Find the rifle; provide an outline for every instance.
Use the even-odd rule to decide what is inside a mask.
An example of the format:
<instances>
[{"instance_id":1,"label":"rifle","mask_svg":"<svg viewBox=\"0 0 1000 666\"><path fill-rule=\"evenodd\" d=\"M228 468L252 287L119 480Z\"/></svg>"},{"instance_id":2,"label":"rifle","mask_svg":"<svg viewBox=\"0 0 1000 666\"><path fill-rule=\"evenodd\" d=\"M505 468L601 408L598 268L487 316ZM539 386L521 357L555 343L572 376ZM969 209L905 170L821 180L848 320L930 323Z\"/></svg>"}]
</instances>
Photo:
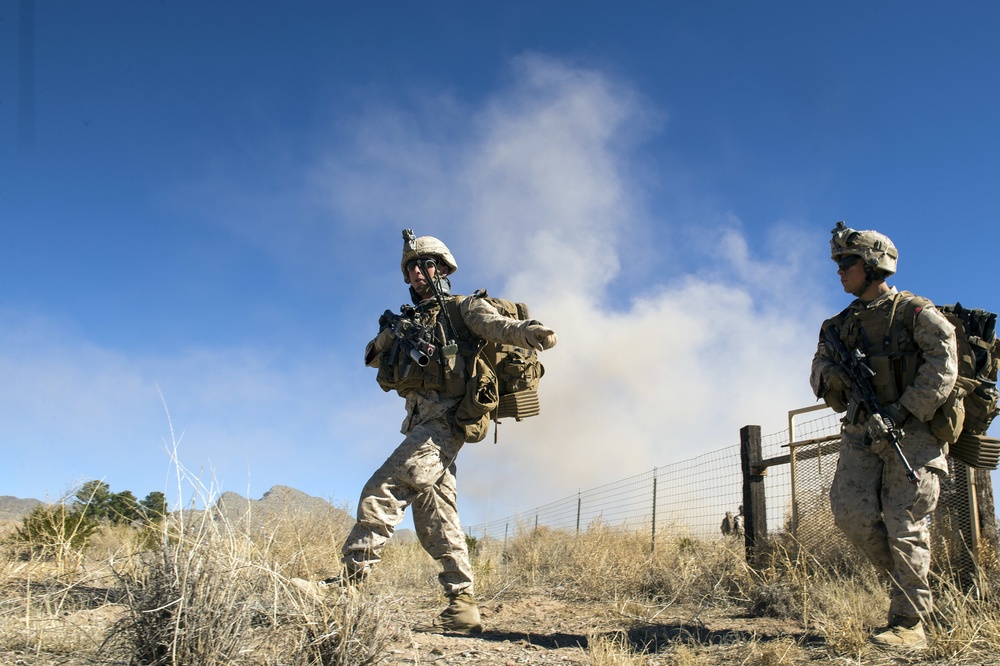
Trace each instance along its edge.
<instances>
[{"instance_id":1,"label":"rifle","mask_svg":"<svg viewBox=\"0 0 1000 666\"><path fill-rule=\"evenodd\" d=\"M900 442L903 432L899 426L880 404L870 379L876 374L866 363L864 354L858 349L849 352L840 337L837 327L831 324L822 331L823 342L834 352L836 363L847 372L852 384L852 402L865 408L870 415L879 415L888 426L888 439L904 466L907 479L914 484L919 483L919 475L911 466L901 448Z\"/></svg>"},{"instance_id":2,"label":"rifle","mask_svg":"<svg viewBox=\"0 0 1000 666\"><path fill-rule=\"evenodd\" d=\"M391 355L391 363L395 364L401 351L405 351L409 359L417 363L421 367L426 366L436 351L436 347L433 342L433 332L428 328L417 323L414 317L414 307L403 305L399 316L387 309L379 319L380 331L389 328L395 340Z\"/></svg>"}]
</instances>

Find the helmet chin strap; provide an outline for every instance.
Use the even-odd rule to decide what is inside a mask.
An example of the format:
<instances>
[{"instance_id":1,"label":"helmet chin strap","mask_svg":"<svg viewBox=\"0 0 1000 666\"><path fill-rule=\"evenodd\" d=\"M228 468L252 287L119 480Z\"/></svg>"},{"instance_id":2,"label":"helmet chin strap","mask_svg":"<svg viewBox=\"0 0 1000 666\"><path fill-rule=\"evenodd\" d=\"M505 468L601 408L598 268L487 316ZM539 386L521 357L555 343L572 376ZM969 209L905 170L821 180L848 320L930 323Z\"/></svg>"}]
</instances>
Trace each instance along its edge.
<instances>
[{"instance_id":1,"label":"helmet chin strap","mask_svg":"<svg viewBox=\"0 0 1000 666\"><path fill-rule=\"evenodd\" d=\"M866 280L864 285L860 290L853 292L854 297L860 298L861 296L875 280L882 278L875 269L866 264L864 268Z\"/></svg>"},{"instance_id":2,"label":"helmet chin strap","mask_svg":"<svg viewBox=\"0 0 1000 666\"><path fill-rule=\"evenodd\" d=\"M451 284L447 275L435 273L435 277L431 278L425 266L419 266L428 284L431 284L432 279L437 285L437 290L443 296L449 296L451 293ZM423 299L416 291L411 284L409 290L411 301L414 305L420 304Z\"/></svg>"}]
</instances>

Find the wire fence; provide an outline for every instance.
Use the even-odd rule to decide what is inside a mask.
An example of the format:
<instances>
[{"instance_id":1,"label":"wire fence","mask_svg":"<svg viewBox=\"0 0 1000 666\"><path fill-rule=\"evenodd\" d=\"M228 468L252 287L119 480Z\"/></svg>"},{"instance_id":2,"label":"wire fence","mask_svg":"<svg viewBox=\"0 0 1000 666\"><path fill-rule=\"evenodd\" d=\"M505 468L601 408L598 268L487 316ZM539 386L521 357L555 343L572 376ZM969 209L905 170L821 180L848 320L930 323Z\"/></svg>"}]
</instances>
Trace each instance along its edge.
<instances>
[{"instance_id":1,"label":"wire fence","mask_svg":"<svg viewBox=\"0 0 1000 666\"><path fill-rule=\"evenodd\" d=\"M466 528L469 536L479 539L507 539L540 527L579 532L595 524L647 532L654 551L658 536L724 539L722 524L727 511L735 515L746 497L753 498L756 491L744 485L749 478L752 485L762 480L765 500L760 503L760 514L766 514L766 522L761 522L755 499L748 508L747 547L751 549L751 535L790 535L799 553L814 557L825 552L839 554L852 551L834 523L828 495L839 459L840 416L822 405L789 411L788 429L760 437L760 458L749 462L745 471L741 443L576 494L531 510ZM976 552L979 531L972 469L950 459L952 474L943 480L941 498L936 512L929 519L938 560L971 572L971 554ZM987 471L983 482L990 481Z\"/></svg>"},{"instance_id":2,"label":"wire fence","mask_svg":"<svg viewBox=\"0 0 1000 666\"><path fill-rule=\"evenodd\" d=\"M730 446L589 490L582 490L576 494L527 511L467 527L467 535L479 539L505 539L517 535L521 530L543 527L581 532L594 523L649 532L653 548L658 534L664 533L706 539L724 537L721 525L727 511L736 514L743 501L740 443ZM768 507L767 531L791 530L794 519L793 465L779 465L769 468L764 481ZM825 414L797 424L790 418L790 428L760 438L763 458L776 458L789 453L790 435L796 441L835 434L839 429L839 416L828 409Z\"/></svg>"},{"instance_id":3,"label":"wire fence","mask_svg":"<svg viewBox=\"0 0 1000 666\"><path fill-rule=\"evenodd\" d=\"M658 534L668 530L673 534L702 538L722 537L721 524L726 511L736 514L742 501L742 482L739 444L735 444L700 456L588 490L539 507L503 518L467 527L466 532L477 539L514 537L520 530L544 527L580 531L595 523L649 532L653 545Z\"/></svg>"}]
</instances>

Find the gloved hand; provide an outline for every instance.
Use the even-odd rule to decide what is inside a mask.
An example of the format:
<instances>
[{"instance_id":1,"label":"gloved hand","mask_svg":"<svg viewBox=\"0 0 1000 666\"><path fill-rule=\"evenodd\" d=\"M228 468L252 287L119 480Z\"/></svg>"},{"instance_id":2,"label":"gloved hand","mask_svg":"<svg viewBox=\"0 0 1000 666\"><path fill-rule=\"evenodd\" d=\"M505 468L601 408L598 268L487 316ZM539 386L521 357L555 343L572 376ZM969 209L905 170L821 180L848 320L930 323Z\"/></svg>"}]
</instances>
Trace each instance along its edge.
<instances>
[{"instance_id":1,"label":"gloved hand","mask_svg":"<svg viewBox=\"0 0 1000 666\"><path fill-rule=\"evenodd\" d=\"M527 346L539 351L547 350L553 347L557 344L557 334L551 329L534 320L528 320L522 326L522 331L524 335L524 339Z\"/></svg>"},{"instance_id":2,"label":"gloved hand","mask_svg":"<svg viewBox=\"0 0 1000 666\"><path fill-rule=\"evenodd\" d=\"M381 351L391 344L394 337L392 330L388 327L381 330L379 334L373 341L375 349Z\"/></svg>"},{"instance_id":3,"label":"gloved hand","mask_svg":"<svg viewBox=\"0 0 1000 666\"><path fill-rule=\"evenodd\" d=\"M886 419L877 414L872 415L866 423L867 434L872 443L872 448L876 453L880 453L887 448L889 441L889 433L891 428L895 429L899 437L903 437L902 425L909 415L909 411L904 406L897 402L884 408Z\"/></svg>"},{"instance_id":4,"label":"gloved hand","mask_svg":"<svg viewBox=\"0 0 1000 666\"><path fill-rule=\"evenodd\" d=\"M898 401L884 408L884 410L893 423L897 428L901 428L905 421L909 418L910 414L909 410Z\"/></svg>"},{"instance_id":5,"label":"gloved hand","mask_svg":"<svg viewBox=\"0 0 1000 666\"><path fill-rule=\"evenodd\" d=\"M871 447L874 452L880 454L888 447L890 430L889 425L879 414L872 414L866 423L866 433L871 442Z\"/></svg>"},{"instance_id":6,"label":"gloved hand","mask_svg":"<svg viewBox=\"0 0 1000 666\"><path fill-rule=\"evenodd\" d=\"M838 365L830 365L825 373L824 382L827 389L837 391L850 392L852 388L852 383L845 369Z\"/></svg>"}]
</instances>

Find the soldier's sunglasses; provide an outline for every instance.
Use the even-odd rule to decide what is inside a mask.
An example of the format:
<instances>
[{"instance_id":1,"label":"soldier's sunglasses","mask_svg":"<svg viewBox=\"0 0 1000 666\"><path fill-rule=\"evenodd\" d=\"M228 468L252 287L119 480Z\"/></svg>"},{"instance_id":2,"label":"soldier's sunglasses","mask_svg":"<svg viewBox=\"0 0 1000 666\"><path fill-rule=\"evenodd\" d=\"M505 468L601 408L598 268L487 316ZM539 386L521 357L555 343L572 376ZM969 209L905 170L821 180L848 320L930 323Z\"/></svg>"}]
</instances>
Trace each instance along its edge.
<instances>
[{"instance_id":1,"label":"soldier's sunglasses","mask_svg":"<svg viewBox=\"0 0 1000 666\"><path fill-rule=\"evenodd\" d=\"M837 261L838 269L845 271L851 268L861 258L857 255L848 255L841 258Z\"/></svg>"},{"instance_id":2,"label":"soldier's sunglasses","mask_svg":"<svg viewBox=\"0 0 1000 666\"><path fill-rule=\"evenodd\" d=\"M426 269L437 264L436 258L429 256L419 257L409 260L405 265L407 272L412 272L417 267L418 263L423 265Z\"/></svg>"}]
</instances>

